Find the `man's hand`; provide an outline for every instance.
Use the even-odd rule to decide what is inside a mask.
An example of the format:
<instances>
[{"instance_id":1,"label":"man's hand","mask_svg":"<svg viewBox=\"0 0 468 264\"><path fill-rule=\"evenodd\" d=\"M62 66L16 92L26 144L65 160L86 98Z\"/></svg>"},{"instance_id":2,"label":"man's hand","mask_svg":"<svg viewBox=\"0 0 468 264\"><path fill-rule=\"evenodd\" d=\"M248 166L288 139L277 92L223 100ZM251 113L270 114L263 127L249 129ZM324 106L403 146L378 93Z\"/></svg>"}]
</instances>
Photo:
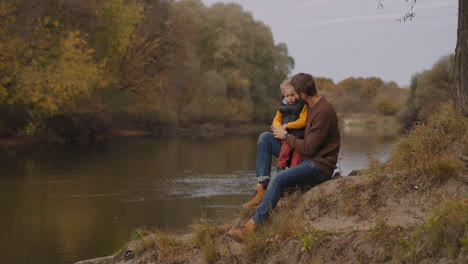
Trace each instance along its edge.
<instances>
[{"instance_id":1,"label":"man's hand","mask_svg":"<svg viewBox=\"0 0 468 264\"><path fill-rule=\"evenodd\" d=\"M283 129L288 129L289 128L288 123L284 124L283 124L282 128L283 126Z\"/></svg>"},{"instance_id":2,"label":"man's hand","mask_svg":"<svg viewBox=\"0 0 468 264\"><path fill-rule=\"evenodd\" d=\"M275 138L279 139L283 139L282 138L286 133L287 135L287 131L282 127L275 127L273 126L272 125L271 130Z\"/></svg>"}]
</instances>

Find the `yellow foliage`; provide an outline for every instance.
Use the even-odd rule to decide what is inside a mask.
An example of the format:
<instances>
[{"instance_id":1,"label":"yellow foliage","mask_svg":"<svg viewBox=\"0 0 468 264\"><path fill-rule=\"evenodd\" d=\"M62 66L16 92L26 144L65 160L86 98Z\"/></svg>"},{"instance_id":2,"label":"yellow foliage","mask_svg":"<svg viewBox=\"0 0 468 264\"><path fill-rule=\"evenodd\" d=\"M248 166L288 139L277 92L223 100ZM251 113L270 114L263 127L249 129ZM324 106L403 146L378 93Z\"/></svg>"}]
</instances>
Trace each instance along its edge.
<instances>
[{"instance_id":1,"label":"yellow foliage","mask_svg":"<svg viewBox=\"0 0 468 264\"><path fill-rule=\"evenodd\" d=\"M0 104L6 100L8 96L7 86L12 80L12 76L15 74L17 66L17 62L15 58L19 51L21 46L21 42L16 38L12 38L8 33L10 29L10 25L14 22L16 18L15 14L18 2L17 0L11 0L9 1L1 1L0 4L0 73Z\"/></svg>"},{"instance_id":2,"label":"yellow foliage","mask_svg":"<svg viewBox=\"0 0 468 264\"><path fill-rule=\"evenodd\" d=\"M17 88L16 101L31 106L31 114L35 116L49 116L57 114L61 112L74 112L80 110L80 104L83 99L90 99L97 88L102 87L105 83L100 74L101 70L99 66L92 61L92 56L93 50L86 47L87 42L80 38L80 31L74 32L69 32L67 37L61 40L56 58L49 59L44 63L45 58L41 57L32 60L32 64L24 68L19 80L19 84Z\"/></svg>"},{"instance_id":3,"label":"yellow foliage","mask_svg":"<svg viewBox=\"0 0 468 264\"><path fill-rule=\"evenodd\" d=\"M135 26L143 17L142 13L143 7L135 1L115 0L110 0L104 2L102 9L98 10L98 15L103 18L105 25L99 39L103 48L103 54L98 54L108 58L113 61L118 59L125 54L124 53L130 45L131 37L133 33Z\"/></svg>"}]
</instances>

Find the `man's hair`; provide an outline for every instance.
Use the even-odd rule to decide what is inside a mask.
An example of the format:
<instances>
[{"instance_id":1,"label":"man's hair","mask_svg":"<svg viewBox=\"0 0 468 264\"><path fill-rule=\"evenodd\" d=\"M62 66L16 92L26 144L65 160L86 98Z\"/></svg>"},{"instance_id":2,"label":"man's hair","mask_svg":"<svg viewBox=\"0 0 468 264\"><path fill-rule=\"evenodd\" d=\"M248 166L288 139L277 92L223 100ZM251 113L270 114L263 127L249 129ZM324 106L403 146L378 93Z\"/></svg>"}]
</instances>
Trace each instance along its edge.
<instances>
[{"instance_id":1,"label":"man's hair","mask_svg":"<svg viewBox=\"0 0 468 264\"><path fill-rule=\"evenodd\" d=\"M297 94L298 93L304 93L309 96L313 96L317 94L317 90L316 88L315 81L312 75L304 73L299 73L295 75L291 79L290 83L294 88Z\"/></svg>"},{"instance_id":2,"label":"man's hair","mask_svg":"<svg viewBox=\"0 0 468 264\"><path fill-rule=\"evenodd\" d=\"M280 85L281 92L284 93L284 89L288 86L291 86L291 82L290 84L291 78L288 78L284 80Z\"/></svg>"}]
</instances>

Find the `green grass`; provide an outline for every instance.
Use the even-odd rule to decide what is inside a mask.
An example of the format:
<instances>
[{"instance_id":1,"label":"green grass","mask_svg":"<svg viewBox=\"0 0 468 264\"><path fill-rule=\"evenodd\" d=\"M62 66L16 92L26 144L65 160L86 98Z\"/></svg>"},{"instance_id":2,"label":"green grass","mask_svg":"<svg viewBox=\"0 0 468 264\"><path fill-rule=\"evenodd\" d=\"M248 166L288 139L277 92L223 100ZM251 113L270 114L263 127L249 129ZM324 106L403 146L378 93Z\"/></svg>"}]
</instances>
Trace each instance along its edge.
<instances>
[{"instance_id":1,"label":"green grass","mask_svg":"<svg viewBox=\"0 0 468 264\"><path fill-rule=\"evenodd\" d=\"M299 237L302 243L302 244L301 252L310 251L314 249L315 249L325 242L328 241L329 237L332 233L326 230L318 231L320 230L315 230L307 234L303 235Z\"/></svg>"},{"instance_id":2,"label":"green grass","mask_svg":"<svg viewBox=\"0 0 468 264\"><path fill-rule=\"evenodd\" d=\"M146 236L150 234L152 232L145 227L141 227L136 229L135 229L132 234L132 240L136 240L141 239Z\"/></svg>"}]
</instances>

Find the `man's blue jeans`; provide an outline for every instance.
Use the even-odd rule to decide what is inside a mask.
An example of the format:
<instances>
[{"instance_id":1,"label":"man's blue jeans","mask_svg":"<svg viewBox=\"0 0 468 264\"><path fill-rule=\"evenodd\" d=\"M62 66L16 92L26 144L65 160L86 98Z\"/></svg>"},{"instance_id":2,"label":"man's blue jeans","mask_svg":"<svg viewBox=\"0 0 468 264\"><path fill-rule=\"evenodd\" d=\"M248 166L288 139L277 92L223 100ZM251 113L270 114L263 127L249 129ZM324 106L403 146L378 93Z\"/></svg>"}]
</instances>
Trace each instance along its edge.
<instances>
[{"instance_id":1,"label":"man's blue jeans","mask_svg":"<svg viewBox=\"0 0 468 264\"><path fill-rule=\"evenodd\" d=\"M281 194L284 188L291 187L298 185L317 184L329 179L330 177L322 172L316 164L309 160L305 160L296 166L282 171L271 177L263 200L259 206L252 220L257 224L260 224L266 221L269 216L269 208L274 209L279 201ZM271 132L264 132L259 136L257 148L256 173L257 177L265 178L269 178L271 171L272 155L278 156L281 149L281 140L275 138Z\"/></svg>"}]
</instances>

